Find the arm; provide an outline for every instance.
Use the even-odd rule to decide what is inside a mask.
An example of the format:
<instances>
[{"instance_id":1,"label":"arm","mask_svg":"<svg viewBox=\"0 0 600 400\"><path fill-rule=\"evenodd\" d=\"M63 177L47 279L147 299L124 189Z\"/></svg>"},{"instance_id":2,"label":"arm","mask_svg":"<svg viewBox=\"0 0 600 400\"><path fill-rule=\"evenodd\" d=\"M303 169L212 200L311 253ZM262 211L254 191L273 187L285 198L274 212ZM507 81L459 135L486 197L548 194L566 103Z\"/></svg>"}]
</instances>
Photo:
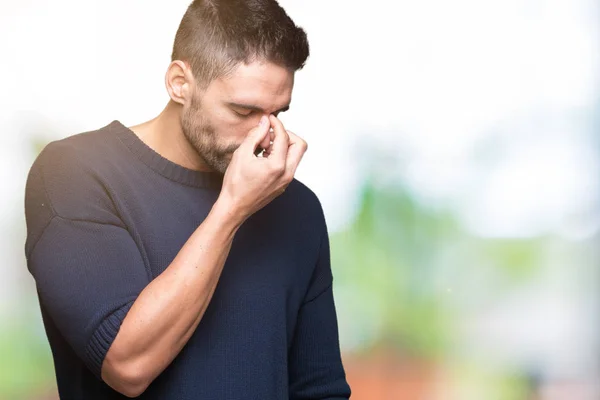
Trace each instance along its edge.
<instances>
[{"instance_id":1,"label":"arm","mask_svg":"<svg viewBox=\"0 0 600 400\"><path fill-rule=\"evenodd\" d=\"M137 397L167 367L184 346L202 318L212 296L231 246L233 237L241 221L227 212L228 205L222 200L217 202L208 216L192 235L166 270L150 283L141 254L128 231L122 227L108 222L73 220L54 215L28 256L28 266L35 279L40 298L55 324L78 355L93 372L115 390L129 397Z\"/></svg>"},{"instance_id":2,"label":"arm","mask_svg":"<svg viewBox=\"0 0 600 400\"><path fill-rule=\"evenodd\" d=\"M347 382L341 359L339 344L337 319L332 288L332 278L330 262L329 240L326 231L322 238L319 256L307 294L299 312L295 333L290 353L289 363L290 399L297 400L328 400L349 399L351 391Z\"/></svg>"},{"instance_id":3,"label":"arm","mask_svg":"<svg viewBox=\"0 0 600 400\"><path fill-rule=\"evenodd\" d=\"M85 165L77 160L77 154L58 144L43 152L43 160L32 168L26 189L26 211L28 234L26 248L28 267L35 279L40 299L54 324L79 357L94 374L116 390L130 397L138 396L166 368L182 349L198 325L211 299L237 230L246 218L278 196L293 177L293 172L306 147L297 143L292 157L288 157L289 137L280 129L276 129L272 148L277 150L271 158L257 158L253 152L261 142L269 140L269 120L265 117L257 128L253 129L235 153L225 176L221 194L206 219L195 231L163 273L150 282L141 253L115 210L110 209L111 199L107 198L105 189L86 171ZM290 160L295 161L294 168L285 168Z\"/></svg>"},{"instance_id":4,"label":"arm","mask_svg":"<svg viewBox=\"0 0 600 400\"><path fill-rule=\"evenodd\" d=\"M222 200L217 202L205 220L195 231L166 270L142 290L123 321L122 325L103 362L101 376L104 381L119 392L134 397L142 393L153 380L168 366L185 345L199 323L212 297L231 247L234 235L240 225L241 221L230 216L227 212L227 206Z\"/></svg>"}]
</instances>

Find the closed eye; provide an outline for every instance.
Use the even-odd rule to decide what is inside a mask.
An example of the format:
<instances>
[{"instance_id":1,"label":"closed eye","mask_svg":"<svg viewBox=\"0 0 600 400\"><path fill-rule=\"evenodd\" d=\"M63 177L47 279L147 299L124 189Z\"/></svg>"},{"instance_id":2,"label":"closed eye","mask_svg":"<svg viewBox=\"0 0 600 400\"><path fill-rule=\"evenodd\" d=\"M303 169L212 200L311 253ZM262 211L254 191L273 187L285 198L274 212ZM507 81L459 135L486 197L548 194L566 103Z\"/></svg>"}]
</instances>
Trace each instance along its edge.
<instances>
[{"instance_id":1,"label":"closed eye","mask_svg":"<svg viewBox=\"0 0 600 400\"><path fill-rule=\"evenodd\" d=\"M248 117L254 112L252 111L245 113L241 113L237 111L233 110L234 113L238 116L243 118Z\"/></svg>"},{"instance_id":2,"label":"closed eye","mask_svg":"<svg viewBox=\"0 0 600 400\"><path fill-rule=\"evenodd\" d=\"M263 109L257 106L253 105L242 104L231 102L226 103L237 116L242 117L247 117L251 115L256 112L261 113L266 113ZM289 110L289 104L272 113L276 116L280 113L284 112ZM236 111L236 109L246 111L245 113Z\"/></svg>"}]
</instances>

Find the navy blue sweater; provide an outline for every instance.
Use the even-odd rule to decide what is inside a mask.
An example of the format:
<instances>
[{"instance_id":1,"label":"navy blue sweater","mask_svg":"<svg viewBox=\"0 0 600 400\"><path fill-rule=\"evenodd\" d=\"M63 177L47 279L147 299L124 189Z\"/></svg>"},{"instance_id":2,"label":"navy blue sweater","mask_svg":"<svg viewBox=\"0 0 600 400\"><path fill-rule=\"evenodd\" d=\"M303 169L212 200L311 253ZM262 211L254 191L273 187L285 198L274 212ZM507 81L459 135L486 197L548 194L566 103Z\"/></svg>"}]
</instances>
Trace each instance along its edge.
<instances>
[{"instance_id":1,"label":"navy blue sweater","mask_svg":"<svg viewBox=\"0 0 600 400\"><path fill-rule=\"evenodd\" d=\"M168 267L184 243L205 218L218 197L222 182L222 175L187 169L162 157L117 120L105 127L50 143L37 158L28 174L25 205L27 228L26 252L28 269L35 279L44 325L53 355L60 399L126 399L102 381L101 366L125 316L141 291ZM319 199L305 186L295 179L282 195L245 221L237 233L214 295L196 330L180 353L139 398L160 400L347 399L350 394L340 356L336 315L334 305L327 229Z\"/></svg>"}]
</instances>

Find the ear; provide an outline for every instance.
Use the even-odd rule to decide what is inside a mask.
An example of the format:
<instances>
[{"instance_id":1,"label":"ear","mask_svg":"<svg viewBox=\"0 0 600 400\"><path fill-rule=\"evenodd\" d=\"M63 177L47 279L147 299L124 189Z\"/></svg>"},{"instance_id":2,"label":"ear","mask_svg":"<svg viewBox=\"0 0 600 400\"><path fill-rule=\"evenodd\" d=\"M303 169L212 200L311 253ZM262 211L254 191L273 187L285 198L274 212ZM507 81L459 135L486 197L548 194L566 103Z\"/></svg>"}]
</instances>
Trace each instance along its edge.
<instances>
[{"instance_id":1,"label":"ear","mask_svg":"<svg viewBox=\"0 0 600 400\"><path fill-rule=\"evenodd\" d=\"M192 90L195 86L195 81L190 67L185 62L178 60L174 60L170 64L167 70L165 78L165 83L167 91L172 101L182 105L191 98Z\"/></svg>"}]
</instances>

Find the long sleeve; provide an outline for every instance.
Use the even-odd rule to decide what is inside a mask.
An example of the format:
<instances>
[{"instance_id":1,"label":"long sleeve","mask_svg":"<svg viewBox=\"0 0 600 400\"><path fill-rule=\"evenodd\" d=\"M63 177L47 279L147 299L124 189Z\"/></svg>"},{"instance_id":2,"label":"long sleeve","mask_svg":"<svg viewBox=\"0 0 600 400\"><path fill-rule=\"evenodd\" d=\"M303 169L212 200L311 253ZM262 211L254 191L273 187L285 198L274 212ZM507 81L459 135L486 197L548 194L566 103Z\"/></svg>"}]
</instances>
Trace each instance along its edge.
<instances>
[{"instance_id":1,"label":"long sleeve","mask_svg":"<svg viewBox=\"0 0 600 400\"><path fill-rule=\"evenodd\" d=\"M308 292L299 312L294 338L289 356L289 375L290 399L294 400L307 399L320 400L349 399L351 391L347 382L340 354L337 319L332 288L332 275L330 261L329 239L326 231L322 237L318 260L313 275Z\"/></svg>"}]
</instances>

